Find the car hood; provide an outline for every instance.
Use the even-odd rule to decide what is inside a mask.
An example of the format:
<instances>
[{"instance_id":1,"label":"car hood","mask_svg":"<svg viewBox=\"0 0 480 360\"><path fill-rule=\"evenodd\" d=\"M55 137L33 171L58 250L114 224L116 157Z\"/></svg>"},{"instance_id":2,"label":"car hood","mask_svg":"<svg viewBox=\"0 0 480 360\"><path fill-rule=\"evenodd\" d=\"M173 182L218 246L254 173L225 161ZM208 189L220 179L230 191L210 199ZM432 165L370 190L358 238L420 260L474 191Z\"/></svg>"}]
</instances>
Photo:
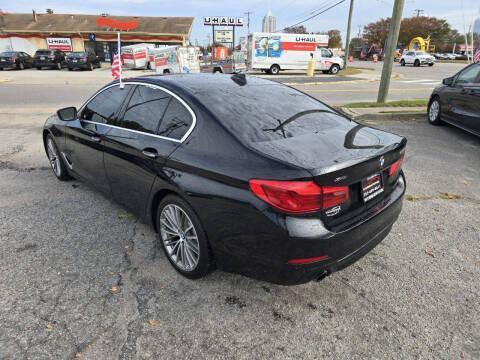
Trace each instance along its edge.
<instances>
[{"instance_id":1,"label":"car hood","mask_svg":"<svg viewBox=\"0 0 480 360\"><path fill-rule=\"evenodd\" d=\"M321 132L307 134L290 138L258 142L252 144L256 149L268 156L295 166L308 170L314 175L319 175L343 169L404 147L406 143L406 139L400 136L352 122L352 126L348 128L342 127L333 127Z\"/></svg>"}]
</instances>

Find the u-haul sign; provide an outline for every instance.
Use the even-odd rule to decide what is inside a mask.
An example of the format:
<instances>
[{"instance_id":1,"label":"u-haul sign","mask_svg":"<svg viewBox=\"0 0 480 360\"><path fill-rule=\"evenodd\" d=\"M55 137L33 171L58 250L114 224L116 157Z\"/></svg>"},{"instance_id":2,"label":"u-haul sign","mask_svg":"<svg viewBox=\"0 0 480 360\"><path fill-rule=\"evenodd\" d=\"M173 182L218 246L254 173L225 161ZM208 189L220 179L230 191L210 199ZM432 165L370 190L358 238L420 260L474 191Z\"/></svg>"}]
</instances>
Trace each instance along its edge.
<instances>
[{"instance_id":1,"label":"u-haul sign","mask_svg":"<svg viewBox=\"0 0 480 360\"><path fill-rule=\"evenodd\" d=\"M69 38L47 38L46 40L48 49L66 51L72 51L72 46L71 39Z\"/></svg>"},{"instance_id":2,"label":"u-haul sign","mask_svg":"<svg viewBox=\"0 0 480 360\"><path fill-rule=\"evenodd\" d=\"M237 17L217 16L206 16L202 19L204 19L204 25L209 26L215 25L222 26L243 26L243 17Z\"/></svg>"}]
</instances>

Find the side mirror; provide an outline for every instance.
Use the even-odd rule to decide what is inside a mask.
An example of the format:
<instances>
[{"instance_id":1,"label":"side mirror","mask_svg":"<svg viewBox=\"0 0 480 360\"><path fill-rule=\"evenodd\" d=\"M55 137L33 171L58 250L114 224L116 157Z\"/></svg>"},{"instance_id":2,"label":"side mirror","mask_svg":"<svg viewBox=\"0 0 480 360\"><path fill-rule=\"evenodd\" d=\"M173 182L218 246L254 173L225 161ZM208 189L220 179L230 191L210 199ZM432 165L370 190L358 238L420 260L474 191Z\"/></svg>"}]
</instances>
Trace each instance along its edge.
<instances>
[{"instance_id":1,"label":"side mirror","mask_svg":"<svg viewBox=\"0 0 480 360\"><path fill-rule=\"evenodd\" d=\"M72 121L77 119L77 111L76 107L65 107L67 108L63 108L57 111L57 116L63 121Z\"/></svg>"},{"instance_id":2,"label":"side mirror","mask_svg":"<svg viewBox=\"0 0 480 360\"><path fill-rule=\"evenodd\" d=\"M447 86L451 86L453 83L453 77L448 77L450 78L445 78L442 80L442 84Z\"/></svg>"}]
</instances>

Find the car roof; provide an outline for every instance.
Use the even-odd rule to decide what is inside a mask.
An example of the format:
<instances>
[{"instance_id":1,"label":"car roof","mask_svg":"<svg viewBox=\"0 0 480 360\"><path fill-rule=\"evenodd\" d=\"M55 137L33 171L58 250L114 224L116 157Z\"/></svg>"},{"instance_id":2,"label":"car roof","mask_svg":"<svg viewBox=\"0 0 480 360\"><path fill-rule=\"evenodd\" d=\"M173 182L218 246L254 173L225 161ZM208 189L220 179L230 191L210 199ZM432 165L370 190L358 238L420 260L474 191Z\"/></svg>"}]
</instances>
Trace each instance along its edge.
<instances>
[{"instance_id":1,"label":"car roof","mask_svg":"<svg viewBox=\"0 0 480 360\"><path fill-rule=\"evenodd\" d=\"M125 82L130 81L134 81L143 82L166 87L170 89L194 94L199 91L204 91L210 88L228 88L233 91L237 88L244 86L283 86L276 82L252 76L240 74L233 75L231 74L195 73L193 74L149 75L124 79Z\"/></svg>"}]
</instances>

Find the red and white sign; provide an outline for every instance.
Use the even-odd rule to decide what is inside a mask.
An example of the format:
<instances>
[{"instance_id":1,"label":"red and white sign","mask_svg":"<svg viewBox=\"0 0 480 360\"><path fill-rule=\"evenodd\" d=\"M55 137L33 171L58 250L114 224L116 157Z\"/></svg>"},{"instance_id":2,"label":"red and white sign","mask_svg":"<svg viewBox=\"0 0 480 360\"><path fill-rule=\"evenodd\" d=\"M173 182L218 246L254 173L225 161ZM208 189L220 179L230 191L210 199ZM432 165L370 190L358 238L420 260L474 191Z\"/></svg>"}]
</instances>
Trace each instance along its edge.
<instances>
[{"instance_id":1,"label":"red and white sign","mask_svg":"<svg viewBox=\"0 0 480 360\"><path fill-rule=\"evenodd\" d=\"M72 51L72 43L70 38L46 38L47 44L48 49L65 51L67 52Z\"/></svg>"}]
</instances>

